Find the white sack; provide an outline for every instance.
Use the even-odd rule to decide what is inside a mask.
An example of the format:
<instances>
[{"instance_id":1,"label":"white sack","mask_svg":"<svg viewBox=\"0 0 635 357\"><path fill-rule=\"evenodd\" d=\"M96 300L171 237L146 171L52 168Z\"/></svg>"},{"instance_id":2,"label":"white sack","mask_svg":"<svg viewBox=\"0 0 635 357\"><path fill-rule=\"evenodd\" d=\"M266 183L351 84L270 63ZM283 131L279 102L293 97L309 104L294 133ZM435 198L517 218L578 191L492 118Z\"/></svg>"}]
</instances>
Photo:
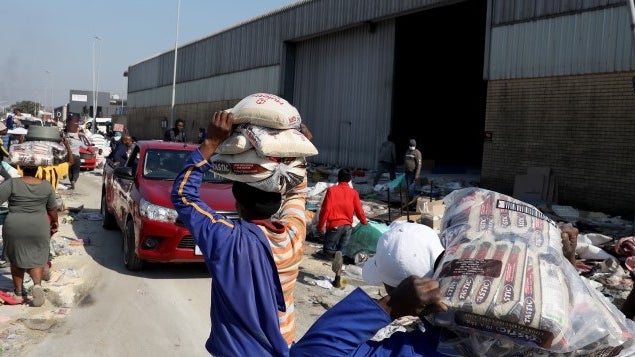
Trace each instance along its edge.
<instances>
[{"instance_id":1,"label":"white sack","mask_svg":"<svg viewBox=\"0 0 635 357\"><path fill-rule=\"evenodd\" d=\"M242 153L252 148L253 146L246 136L240 132L234 132L231 136L221 143L218 147L215 152L219 154L235 154Z\"/></svg>"},{"instance_id":2,"label":"white sack","mask_svg":"<svg viewBox=\"0 0 635 357\"><path fill-rule=\"evenodd\" d=\"M249 140L257 152L262 156L287 157L306 157L318 154L318 150L315 147L299 130L293 129L274 129L253 125L241 125L238 130L244 134Z\"/></svg>"},{"instance_id":3,"label":"white sack","mask_svg":"<svg viewBox=\"0 0 635 357\"><path fill-rule=\"evenodd\" d=\"M301 121L300 115L296 108L285 100L273 94L261 93L255 93L244 98L228 111L234 114L234 124L248 123L271 128L282 129L299 128Z\"/></svg>"}]
</instances>

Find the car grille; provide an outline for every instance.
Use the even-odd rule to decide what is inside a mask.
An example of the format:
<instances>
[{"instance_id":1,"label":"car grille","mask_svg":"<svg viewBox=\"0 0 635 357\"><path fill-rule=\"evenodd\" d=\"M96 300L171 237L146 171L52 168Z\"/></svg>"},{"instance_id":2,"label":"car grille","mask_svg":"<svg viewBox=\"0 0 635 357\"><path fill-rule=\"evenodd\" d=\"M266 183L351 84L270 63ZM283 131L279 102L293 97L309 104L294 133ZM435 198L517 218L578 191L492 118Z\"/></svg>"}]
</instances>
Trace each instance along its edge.
<instances>
[{"instance_id":1,"label":"car grille","mask_svg":"<svg viewBox=\"0 0 635 357\"><path fill-rule=\"evenodd\" d=\"M80 158L83 159L93 159L95 156L95 154L85 153L80 153Z\"/></svg>"},{"instance_id":2,"label":"car grille","mask_svg":"<svg viewBox=\"0 0 635 357\"><path fill-rule=\"evenodd\" d=\"M177 248L182 249L190 249L194 250L195 244L195 242L192 236L190 235L186 235L188 236L183 237L179 243L177 247Z\"/></svg>"}]
</instances>

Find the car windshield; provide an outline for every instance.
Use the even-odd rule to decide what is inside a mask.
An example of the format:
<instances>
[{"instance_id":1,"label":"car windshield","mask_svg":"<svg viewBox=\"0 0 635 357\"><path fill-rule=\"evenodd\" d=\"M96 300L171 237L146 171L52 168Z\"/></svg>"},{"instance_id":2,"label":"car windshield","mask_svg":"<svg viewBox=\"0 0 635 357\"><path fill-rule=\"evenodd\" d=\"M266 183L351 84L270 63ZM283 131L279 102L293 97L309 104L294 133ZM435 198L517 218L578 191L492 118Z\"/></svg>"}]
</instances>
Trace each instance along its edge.
<instances>
[{"instance_id":1,"label":"car windshield","mask_svg":"<svg viewBox=\"0 0 635 357\"><path fill-rule=\"evenodd\" d=\"M174 180L183 167L184 163L190 155L190 151L178 150L154 149L150 149L146 151L145 155L143 171L143 177L150 179L167 180ZM204 182L229 182L229 180L217 175L210 170L204 174L203 179Z\"/></svg>"}]
</instances>

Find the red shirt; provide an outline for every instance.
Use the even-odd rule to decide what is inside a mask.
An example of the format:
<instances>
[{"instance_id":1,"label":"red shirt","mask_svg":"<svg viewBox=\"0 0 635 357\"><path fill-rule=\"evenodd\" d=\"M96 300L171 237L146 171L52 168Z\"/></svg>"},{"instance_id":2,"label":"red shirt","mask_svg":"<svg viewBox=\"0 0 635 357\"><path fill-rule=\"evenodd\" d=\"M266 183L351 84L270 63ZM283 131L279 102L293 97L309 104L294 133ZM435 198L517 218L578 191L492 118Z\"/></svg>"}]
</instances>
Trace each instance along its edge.
<instances>
[{"instance_id":1,"label":"red shirt","mask_svg":"<svg viewBox=\"0 0 635 357\"><path fill-rule=\"evenodd\" d=\"M339 182L338 184L328 188L321 206L317 228L320 232L326 224L326 231L343 225L352 225L353 219L353 212L363 225L368 223L368 222L361 204L361 200L357 191L350 187L349 182Z\"/></svg>"}]
</instances>

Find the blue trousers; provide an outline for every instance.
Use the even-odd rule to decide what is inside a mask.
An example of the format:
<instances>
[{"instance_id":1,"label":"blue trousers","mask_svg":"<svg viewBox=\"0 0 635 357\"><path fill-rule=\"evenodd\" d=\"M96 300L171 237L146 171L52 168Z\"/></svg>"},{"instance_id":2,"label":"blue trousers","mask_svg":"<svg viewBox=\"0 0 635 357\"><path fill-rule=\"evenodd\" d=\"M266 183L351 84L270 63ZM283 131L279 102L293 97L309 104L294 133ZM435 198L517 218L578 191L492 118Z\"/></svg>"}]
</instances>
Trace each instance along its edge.
<instances>
[{"instance_id":1,"label":"blue trousers","mask_svg":"<svg viewBox=\"0 0 635 357\"><path fill-rule=\"evenodd\" d=\"M343 225L332 229L328 230L325 235L325 239L323 247L323 250L328 253L334 253L337 251L344 251L347 245L349 240L352 233L352 229L351 225Z\"/></svg>"}]
</instances>

